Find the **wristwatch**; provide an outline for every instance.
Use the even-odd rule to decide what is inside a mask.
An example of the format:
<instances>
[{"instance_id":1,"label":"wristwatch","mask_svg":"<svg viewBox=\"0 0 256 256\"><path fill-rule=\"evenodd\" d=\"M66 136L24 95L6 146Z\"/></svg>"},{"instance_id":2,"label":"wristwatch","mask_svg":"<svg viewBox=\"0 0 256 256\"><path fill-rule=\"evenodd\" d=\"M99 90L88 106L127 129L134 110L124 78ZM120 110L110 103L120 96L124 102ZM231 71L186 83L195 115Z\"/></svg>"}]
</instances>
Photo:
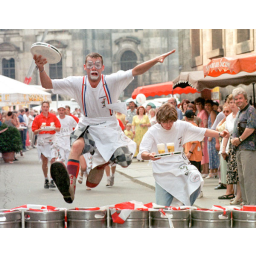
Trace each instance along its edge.
<instances>
[{"instance_id":1,"label":"wristwatch","mask_svg":"<svg viewBox=\"0 0 256 256\"><path fill-rule=\"evenodd\" d=\"M241 142L244 141L240 138L242 137L239 137L239 141Z\"/></svg>"}]
</instances>

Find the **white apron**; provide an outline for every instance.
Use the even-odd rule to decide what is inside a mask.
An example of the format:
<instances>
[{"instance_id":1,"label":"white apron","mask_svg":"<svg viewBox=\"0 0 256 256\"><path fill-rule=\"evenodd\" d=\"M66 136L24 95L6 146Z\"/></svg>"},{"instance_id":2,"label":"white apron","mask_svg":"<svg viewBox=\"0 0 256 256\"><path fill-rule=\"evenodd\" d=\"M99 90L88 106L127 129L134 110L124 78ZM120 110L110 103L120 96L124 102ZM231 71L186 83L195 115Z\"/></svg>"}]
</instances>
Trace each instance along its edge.
<instances>
[{"instance_id":1,"label":"white apron","mask_svg":"<svg viewBox=\"0 0 256 256\"><path fill-rule=\"evenodd\" d=\"M190 207L190 195L197 190L200 186L203 187L204 182L199 171L195 166L191 165L189 161L186 157L184 153L181 155L177 155L168 157L164 157L156 161L152 161L153 175L157 183L164 189L185 205Z\"/></svg>"},{"instance_id":2,"label":"white apron","mask_svg":"<svg viewBox=\"0 0 256 256\"><path fill-rule=\"evenodd\" d=\"M37 148L39 160L41 163L41 154L43 154L50 162L52 158L57 158L58 156L58 154L56 146L56 135L54 134L38 134L37 137Z\"/></svg>"},{"instance_id":3,"label":"white apron","mask_svg":"<svg viewBox=\"0 0 256 256\"><path fill-rule=\"evenodd\" d=\"M121 129L117 120L115 116L104 117L94 118L90 118L83 116L77 127L78 128L85 126L90 126L88 130L90 134L95 142L97 149L93 156L93 160L92 169L99 165L103 164L109 161L109 160L117 148L126 146L133 156L136 150L136 143L126 136ZM115 110L118 111L123 109L123 104L118 103L112 104L108 104L108 108L111 109L111 105L115 105ZM118 104L119 104L120 108L117 108Z\"/></svg>"}]
</instances>

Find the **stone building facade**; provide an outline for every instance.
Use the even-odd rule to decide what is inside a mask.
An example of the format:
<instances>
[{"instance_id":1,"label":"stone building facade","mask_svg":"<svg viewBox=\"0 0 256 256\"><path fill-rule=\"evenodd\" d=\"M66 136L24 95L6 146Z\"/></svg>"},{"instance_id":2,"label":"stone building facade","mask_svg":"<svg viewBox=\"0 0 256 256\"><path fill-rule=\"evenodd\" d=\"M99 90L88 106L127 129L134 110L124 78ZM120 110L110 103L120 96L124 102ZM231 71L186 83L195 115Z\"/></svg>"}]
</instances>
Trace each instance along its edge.
<instances>
[{"instance_id":1,"label":"stone building facade","mask_svg":"<svg viewBox=\"0 0 256 256\"><path fill-rule=\"evenodd\" d=\"M170 81L177 77L181 71L203 70L203 65L207 64L211 58L216 58L226 56L234 56L246 53L254 53L256 48L255 29L122 29L48 29L46 35L44 42L51 44L58 48L62 54L62 58L59 63L52 65L46 65L46 70L51 78L60 78L70 76L82 75L86 73L83 68L85 57L89 52L97 52L103 55L105 68L104 74L108 74L121 70L128 70L138 64L148 60L175 48L177 51L162 64L157 64L148 72L141 76L136 77L132 83L128 86L121 98L123 100L130 97L134 89L139 86L154 84ZM0 74L14 78L19 81L23 82L28 73L30 67L33 60L30 50L32 44L36 42L42 41L43 36L46 31L41 29L0 29ZM233 87L229 86L225 88L220 88L220 102L228 94L232 92ZM36 69L32 73L31 85L40 85L39 75ZM203 90L202 95L206 98L210 98L212 93L208 90ZM252 86L243 86L251 98L252 94ZM180 97L192 100L198 95L188 94ZM62 96L63 99L69 99L68 96Z\"/></svg>"},{"instance_id":2,"label":"stone building facade","mask_svg":"<svg viewBox=\"0 0 256 256\"><path fill-rule=\"evenodd\" d=\"M256 54L256 40L255 29L195 29L187 30L179 29L178 33L179 49L179 70L182 71L203 70L203 65L207 65L212 58L231 57L249 53ZM225 96L231 93L234 88L233 86L228 86L224 88L219 88L220 94L220 101L223 102ZM245 86L246 85L241 85L247 92L249 99L252 99L253 93L253 85ZM210 90L203 90L202 95L206 98L211 98Z\"/></svg>"},{"instance_id":3,"label":"stone building facade","mask_svg":"<svg viewBox=\"0 0 256 256\"><path fill-rule=\"evenodd\" d=\"M59 49L62 55L62 59L59 63L52 65L46 65L46 70L51 78L60 78L70 76L82 75L86 73L83 68L85 57L89 52L98 52L103 56L105 68L104 74L109 74L121 70L127 70L132 68L136 65L173 49L178 49L178 30L172 30L162 29L158 30L128 29L124 30L116 29L80 29L64 30L48 29L44 42L51 44ZM42 41L45 30L28 29L20 30L11 29L9 30L0 30L0 74L11 77L23 82L28 73L32 61L32 56L30 49L33 43ZM134 89L139 86L159 83L169 81L175 78L179 73L179 57L178 52L162 64L158 64L145 74L135 78L133 82L127 87L122 98L123 100L130 97ZM39 74L35 68L30 84L35 85L40 85Z\"/></svg>"}]
</instances>

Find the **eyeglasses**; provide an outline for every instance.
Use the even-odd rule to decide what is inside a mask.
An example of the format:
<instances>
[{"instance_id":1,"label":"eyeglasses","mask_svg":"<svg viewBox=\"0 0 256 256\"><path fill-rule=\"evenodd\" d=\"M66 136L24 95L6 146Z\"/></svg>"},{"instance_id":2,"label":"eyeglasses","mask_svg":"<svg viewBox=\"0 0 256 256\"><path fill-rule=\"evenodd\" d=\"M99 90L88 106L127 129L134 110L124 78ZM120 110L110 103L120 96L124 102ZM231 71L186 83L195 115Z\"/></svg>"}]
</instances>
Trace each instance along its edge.
<instances>
[{"instance_id":1,"label":"eyeglasses","mask_svg":"<svg viewBox=\"0 0 256 256\"><path fill-rule=\"evenodd\" d=\"M223 113L230 113L230 111L223 111Z\"/></svg>"},{"instance_id":2,"label":"eyeglasses","mask_svg":"<svg viewBox=\"0 0 256 256\"><path fill-rule=\"evenodd\" d=\"M97 69L101 69L102 67L102 65L100 61L96 61L94 64L92 61L88 61L86 66L88 70L89 69L92 69L93 67L93 66Z\"/></svg>"}]
</instances>

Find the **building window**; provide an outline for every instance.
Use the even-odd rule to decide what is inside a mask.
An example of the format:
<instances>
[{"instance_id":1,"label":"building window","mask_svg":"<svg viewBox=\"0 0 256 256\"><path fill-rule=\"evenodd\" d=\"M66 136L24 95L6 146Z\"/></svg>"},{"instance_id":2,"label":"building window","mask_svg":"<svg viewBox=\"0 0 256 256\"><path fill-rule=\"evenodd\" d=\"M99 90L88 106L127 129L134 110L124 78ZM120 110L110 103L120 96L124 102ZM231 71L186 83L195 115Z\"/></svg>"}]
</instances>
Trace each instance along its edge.
<instances>
[{"instance_id":1,"label":"building window","mask_svg":"<svg viewBox=\"0 0 256 256\"><path fill-rule=\"evenodd\" d=\"M61 61L55 64L49 64L49 74L51 79L59 79L63 78L62 73L62 59Z\"/></svg>"},{"instance_id":2,"label":"building window","mask_svg":"<svg viewBox=\"0 0 256 256\"><path fill-rule=\"evenodd\" d=\"M8 60L7 59L3 59L2 62L2 74L7 77L15 79L15 60L12 58Z\"/></svg>"},{"instance_id":3,"label":"building window","mask_svg":"<svg viewBox=\"0 0 256 256\"><path fill-rule=\"evenodd\" d=\"M137 57L135 53L131 51L126 51L122 54L121 59L121 70L127 71L125 70L133 69L137 64ZM137 88L138 84L137 79L137 75L134 79L128 86L124 91L124 96L127 97L131 97L132 94L135 88Z\"/></svg>"},{"instance_id":4,"label":"building window","mask_svg":"<svg viewBox=\"0 0 256 256\"><path fill-rule=\"evenodd\" d=\"M200 30L198 29L192 29L191 31L192 47L192 57L195 57L200 56Z\"/></svg>"},{"instance_id":5,"label":"building window","mask_svg":"<svg viewBox=\"0 0 256 256\"><path fill-rule=\"evenodd\" d=\"M217 49L222 48L222 30L220 29L212 29L212 50L213 50Z\"/></svg>"},{"instance_id":6,"label":"building window","mask_svg":"<svg viewBox=\"0 0 256 256\"><path fill-rule=\"evenodd\" d=\"M254 36L253 29L237 29L236 32L236 37L237 41L236 48L236 54L243 54L249 52L254 51Z\"/></svg>"},{"instance_id":7,"label":"building window","mask_svg":"<svg viewBox=\"0 0 256 256\"><path fill-rule=\"evenodd\" d=\"M237 43L240 43L245 41L250 40L250 29L237 29Z\"/></svg>"}]
</instances>

